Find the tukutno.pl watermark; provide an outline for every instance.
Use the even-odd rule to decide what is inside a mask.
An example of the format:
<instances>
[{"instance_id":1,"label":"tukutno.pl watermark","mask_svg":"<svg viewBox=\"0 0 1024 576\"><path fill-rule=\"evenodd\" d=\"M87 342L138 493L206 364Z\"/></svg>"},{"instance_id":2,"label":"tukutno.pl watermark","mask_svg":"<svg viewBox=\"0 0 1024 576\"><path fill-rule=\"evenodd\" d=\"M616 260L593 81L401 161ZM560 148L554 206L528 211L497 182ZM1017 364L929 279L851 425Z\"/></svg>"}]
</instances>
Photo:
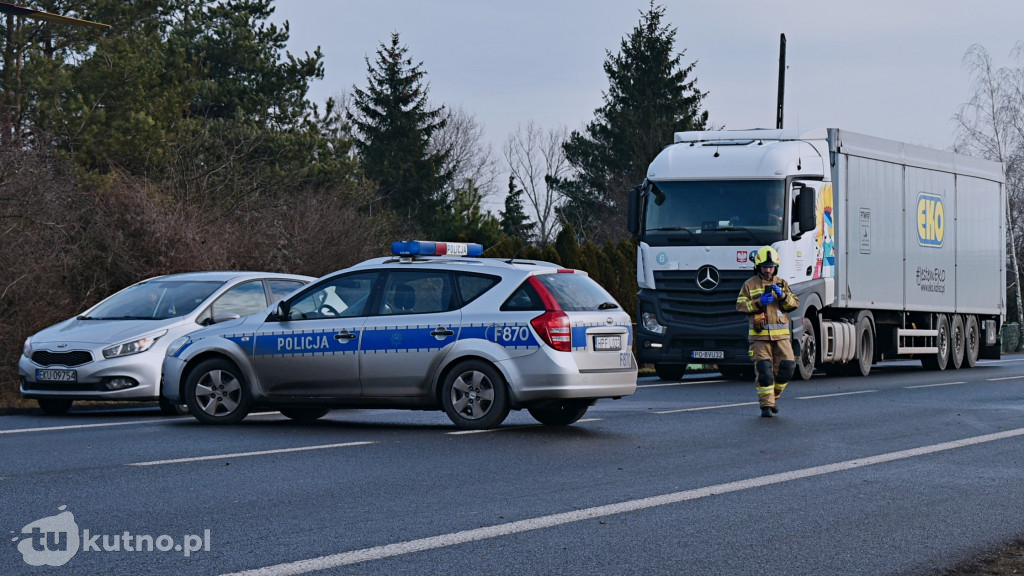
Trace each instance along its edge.
<instances>
[{"instance_id":1,"label":"tukutno.pl watermark","mask_svg":"<svg viewBox=\"0 0 1024 576\"><path fill-rule=\"evenodd\" d=\"M202 535L191 534L182 536L180 541L169 535L158 536L134 534L127 531L116 534L92 534L88 528L80 531L73 515L65 505L59 507L60 513L31 522L21 529L21 537L16 536L12 538L26 563L33 566L63 566L79 552L176 552L188 557L197 552L210 552L210 529L204 529Z\"/></svg>"}]
</instances>

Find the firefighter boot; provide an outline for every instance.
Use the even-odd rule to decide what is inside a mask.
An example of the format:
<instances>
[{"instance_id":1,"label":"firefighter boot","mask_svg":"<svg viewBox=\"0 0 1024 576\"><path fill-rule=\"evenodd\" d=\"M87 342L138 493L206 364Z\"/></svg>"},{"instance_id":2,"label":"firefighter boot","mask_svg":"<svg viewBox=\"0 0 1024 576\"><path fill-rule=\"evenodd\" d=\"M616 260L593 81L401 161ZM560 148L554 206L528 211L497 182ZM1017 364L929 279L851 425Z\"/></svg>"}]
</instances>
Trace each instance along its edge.
<instances>
[{"instance_id":1,"label":"firefighter boot","mask_svg":"<svg viewBox=\"0 0 1024 576\"><path fill-rule=\"evenodd\" d=\"M757 375L756 389L762 417L771 417L774 411L775 401L775 386L773 380L771 360L763 360L756 363Z\"/></svg>"}]
</instances>

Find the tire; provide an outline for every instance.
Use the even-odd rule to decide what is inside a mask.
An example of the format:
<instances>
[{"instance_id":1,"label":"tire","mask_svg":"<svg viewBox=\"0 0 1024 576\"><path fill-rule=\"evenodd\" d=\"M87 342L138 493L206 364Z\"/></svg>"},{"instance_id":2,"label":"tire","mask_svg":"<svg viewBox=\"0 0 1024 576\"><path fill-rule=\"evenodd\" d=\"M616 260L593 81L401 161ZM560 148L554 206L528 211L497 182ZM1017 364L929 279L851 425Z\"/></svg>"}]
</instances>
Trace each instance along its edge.
<instances>
[{"instance_id":1,"label":"tire","mask_svg":"<svg viewBox=\"0 0 1024 576\"><path fill-rule=\"evenodd\" d=\"M950 352L950 334L948 318L945 315L941 314L937 316L936 327L937 330L936 343L938 350L934 356L927 356L922 359L922 363L925 368L932 370L945 370L949 362Z\"/></svg>"},{"instance_id":2,"label":"tire","mask_svg":"<svg viewBox=\"0 0 1024 576\"><path fill-rule=\"evenodd\" d=\"M578 421L587 411L591 403L591 400L554 400L556 401L545 402L528 408L529 413L539 422L548 426L568 426Z\"/></svg>"},{"instance_id":3,"label":"tire","mask_svg":"<svg viewBox=\"0 0 1024 576\"><path fill-rule=\"evenodd\" d=\"M293 420L303 422L309 422L314 421L326 415L330 410L329 408L315 407L289 407L280 409L281 414Z\"/></svg>"},{"instance_id":4,"label":"tire","mask_svg":"<svg viewBox=\"0 0 1024 576\"><path fill-rule=\"evenodd\" d=\"M753 366L719 366L718 369L722 376L730 380L749 381L754 379L755 375L755 371Z\"/></svg>"},{"instance_id":5,"label":"tire","mask_svg":"<svg viewBox=\"0 0 1024 576\"><path fill-rule=\"evenodd\" d=\"M857 356L855 360L849 363L849 374L855 376L865 376L869 375L873 362L875 336L871 321L867 314L862 314L858 319L855 326L857 341Z\"/></svg>"},{"instance_id":6,"label":"tire","mask_svg":"<svg viewBox=\"0 0 1024 576\"><path fill-rule=\"evenodd\" d=\"M189 414L189 409L187 405L183 404L172 404L166 398L161 397L159 400L159 405L161 414L171 416L176 416Z\"/></svg>"},{"instance_id":7,"label":"tire","mask_svg":"<svg viewBox=\"0 0 1024 576\"><path fill-rule=\"evenodd\" d=\"M70 409L73 402L72 400L56 398L39 398L37 402L41 410L48 415L65 415Z\"/></svg>"},{"instance_id":8,"label":"tire","mask_svg":"<svg viewBox=\"0 0 1024 576\"><path fill-rule=\"evenodd\" d=\"M240 421L247 416L252 406L251 393L246 382L239 369L230 361L220 358L214 358L203 361L190 372L185 384L185 399L191 413L196 419L205 424L232 424Z\"/></svg>"},{"instance_id":9,"label":"tire","mask_svg":"<svg viewBox=\"0 0 1024 576\"><path fill-rule=\"evenodd\" d=\"M502 376L492 365L480 360L469 360L458 364L447 374L441 391L441 403L444 410L455 425L462 429L489 429L499 426L506 418L510 410L510 405L506 385Z\"/></svg>"},{"instance_id":10,"label":"tire","mask_svg":"<svg viewBox=\"0 0 1024 576\"><path fill-rule=\"evenodd\" d=\"M804 380L810 380L814 372L818 353L817 348L817 340L814 329L814 324L810 319L806 317L802 319L802 334L800 340L800 354L796 359L796 368L794 375L797 379Z\"/></svg>"},{"instance_id":11,"label":"tire","mask_svg":"<svg viewBox=\"0 0 1024 576\"><path fill-rule=\"evenodd\" d=\"M952 320L950 330L950 355L949 366L954 369L959 369L962 367L965 355L966 342L964 321L962 315L955 315Z\"/></svg>"},{"instance_id":12,"label":"tire","mask_svg":"<svg viewBox=\"0 0 1024 576\"><path fill-rule=\"evenodd\" d=\"M965 325L965 358L964 367L971 368L976 365L980 354L981 343L980 326L976 316L972 315L967 315Z\"/></svg>"},{"instance_id":13,"label":"tire","mask_svg":"<svg viewBox=\"0 0 1024 576\"><path fill-rule=\"evenodd\" d=\"M667 381L678 381L682 379L685 374L686 365L682 364L655 364L655 372L659 379Z\"/></svg>"}]
</instances>

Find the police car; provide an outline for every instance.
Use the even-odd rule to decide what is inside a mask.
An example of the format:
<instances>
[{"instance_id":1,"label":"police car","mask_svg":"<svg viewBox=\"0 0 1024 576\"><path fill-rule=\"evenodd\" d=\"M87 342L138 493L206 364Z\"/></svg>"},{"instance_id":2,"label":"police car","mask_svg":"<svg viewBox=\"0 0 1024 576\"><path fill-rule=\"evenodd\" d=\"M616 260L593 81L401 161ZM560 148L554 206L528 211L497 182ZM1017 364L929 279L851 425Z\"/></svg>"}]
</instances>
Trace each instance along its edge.
<instances>
[{"instance_id":1,"label":"police car","mask_svg":"<svg viewBox=\"0 0 1024 576\"><path fill-rule=\"evenodd\" d=\"M538 261L484 258L479 244L406 241L392 244L393 256L373 259L321 278L261 314L200 330L171 342L163 366L165 400L187 404L192 415L204 423L236 423L256 408L274 408L297 421L320 418L334 407L443 410L460 429L488 429L502 424L510 410L527 409L536 420L552 426L576 423L597 400L634 394L638 367L633 356L631 319L607 292L584 272Z\"/></svg>"}]
</instances>

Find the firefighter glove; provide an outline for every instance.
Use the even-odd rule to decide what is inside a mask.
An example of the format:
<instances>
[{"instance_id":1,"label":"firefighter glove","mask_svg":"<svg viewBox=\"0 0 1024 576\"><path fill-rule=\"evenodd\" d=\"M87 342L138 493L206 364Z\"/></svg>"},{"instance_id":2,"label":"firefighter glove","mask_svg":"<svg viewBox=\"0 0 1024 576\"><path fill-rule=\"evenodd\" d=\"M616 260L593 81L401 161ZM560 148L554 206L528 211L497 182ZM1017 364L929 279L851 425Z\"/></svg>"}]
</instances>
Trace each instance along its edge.
<instances>
[{"instance_id":1,"label":"firefighter glove","mask_svg":"<svg viewBox=\"0 0 1024 576\"><path fill-rule=\"evenodd\" d=\"M777 298L781 299L784 297L783 292L780 286L776 284L772 284L771 286L774 293Z\"/></svg>"},{"instance_id":2,"label":"firefighter glove","mask_svg":"<svg viewBox=\"0 0 1024 576\"><path fill-rule=\"evenodd\" d=\"M763 306L766 306L773 302L776 296L771 292L765 292L760 296L760 301Z\"/></svg>"}]
</instances>

